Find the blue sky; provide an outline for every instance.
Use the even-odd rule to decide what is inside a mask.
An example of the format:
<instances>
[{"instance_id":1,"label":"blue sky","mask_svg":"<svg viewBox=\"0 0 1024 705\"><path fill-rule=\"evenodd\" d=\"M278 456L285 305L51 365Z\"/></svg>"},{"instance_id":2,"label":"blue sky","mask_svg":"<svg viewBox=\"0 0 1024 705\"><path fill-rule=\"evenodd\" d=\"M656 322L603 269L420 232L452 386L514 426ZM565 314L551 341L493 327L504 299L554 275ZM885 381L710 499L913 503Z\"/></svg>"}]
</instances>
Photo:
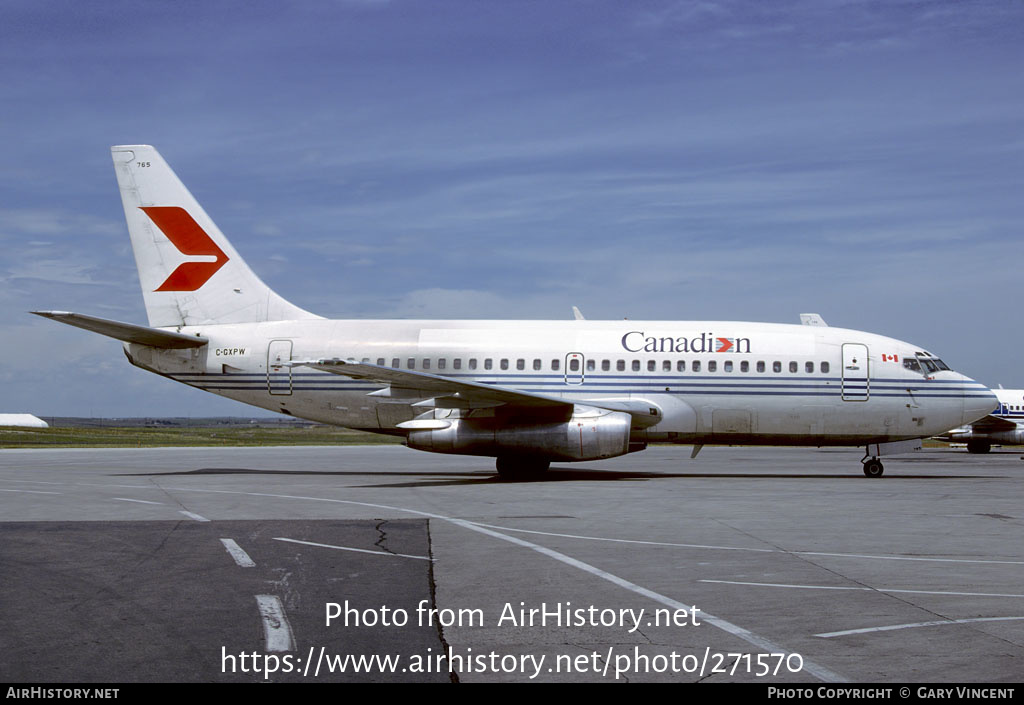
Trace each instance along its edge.
<instances>
[{"instance_id":1,"label":"blue sky","mask_svg":"<svg viewBox=\"0 0 1024 705\"><path fill-rule=\"evenodd\" d=\"M0 10L0 313L2 411L57 415L246 415L254 411L131 368L116 342L30 316L29 309L61 309L141 323L146 321L108 150L111 144L154 143L261 278L294 303L328 317L569 318L574 304L590 318L723 319L795 322L800 311L819 311L829 323L908 339L941 355L952 366L988 384L1024 387L1019 352L1024 346L1017 301L1024 250L1024 4L1015 2L786 1L780 2L523 2L374 0L287 2L8 2Z\"/></svg>"}]
</instances>

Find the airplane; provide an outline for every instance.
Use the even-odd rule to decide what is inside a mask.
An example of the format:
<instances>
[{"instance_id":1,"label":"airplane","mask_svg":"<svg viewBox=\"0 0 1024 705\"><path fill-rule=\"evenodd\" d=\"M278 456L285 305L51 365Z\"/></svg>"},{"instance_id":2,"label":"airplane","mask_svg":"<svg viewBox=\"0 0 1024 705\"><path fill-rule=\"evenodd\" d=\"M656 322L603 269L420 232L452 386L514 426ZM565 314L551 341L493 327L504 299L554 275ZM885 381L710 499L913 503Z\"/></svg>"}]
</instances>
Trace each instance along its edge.
<instances>
[{"instance_id":1,"label":"airplane","mask_svg":"<svg viewBox=\"0 0 1024 705\"><path fill-rule=\"evenodd\" d=\"M500 478L540 477L552 462L593 461L640 451L653 442L691 444L693 458L705 444L820 446L864 446L863 473L871 478L883 475L882 456L920 449L921 439L983 417L992 410L996 397L983 385L955 371L921 347L880 335L828 326L818 314L804 314L802 325L725 321L586 320L576 308L573 320L328 320L290 303L261 282L152 145L123 145L111 149L149 323L147 327L63 311L36 311L32 313L117 339L133 365L190 386L276 412L328 424L403 436L408 447L431 452L494 457Z\"/></svg>"},{"instance_id":2,"label":"airplane","mask_svg":"<svg viewBox=\"0 0 1024 705\"><path fill-rule=\"evenodd\" d=\"M1001 388L992 390L997 398L997 404L994 410L984 417L968 425L955 428L937 436L936 439L952 443L966 443L968 452L981 454L988 453L994 443L1008 445L1024 445L1024 389L1005 389Z\"/></svg>"}]
</instances>

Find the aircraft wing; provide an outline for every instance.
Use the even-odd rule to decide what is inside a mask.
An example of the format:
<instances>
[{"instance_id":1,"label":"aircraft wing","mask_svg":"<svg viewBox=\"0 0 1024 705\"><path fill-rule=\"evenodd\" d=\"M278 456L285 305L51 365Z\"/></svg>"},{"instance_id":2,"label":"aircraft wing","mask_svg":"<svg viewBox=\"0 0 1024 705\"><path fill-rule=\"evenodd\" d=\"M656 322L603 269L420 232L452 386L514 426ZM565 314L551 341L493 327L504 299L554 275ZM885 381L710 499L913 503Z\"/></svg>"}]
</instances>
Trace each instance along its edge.
<instances>
[{"instance_id":1,"label":"aircraft wing","mask_svg":"<svg viewBox=\"0 0 1024 705\"><path fill-rule=\"evenodd\" d=\"M1017 422L991 415L990 415L978 420L971 424L971 428L974 433L987 433L1016 430L1018 426Z\"/></svg>"},{"instance_id":2,"label":"aircraft wing","mask_svg":"<svg viewBox=\"0 0 1024 705\"><path fill-rule=\"evenodd\" d=\"M392 395L419 396L423 399L412 406L447 408L482 408L502 406L559 412L571 417L575 403L563 398L513 389L507 387L463 380L424 372L397 369L374 364L335 358L289 362L289 366L304 366L338 375L388 384ZM581 402L588 406L627 413L632 416L635 426L643 428L659 422L663 416L661 410L644 400L590 399Z\"/></svg>"}]
</instances>

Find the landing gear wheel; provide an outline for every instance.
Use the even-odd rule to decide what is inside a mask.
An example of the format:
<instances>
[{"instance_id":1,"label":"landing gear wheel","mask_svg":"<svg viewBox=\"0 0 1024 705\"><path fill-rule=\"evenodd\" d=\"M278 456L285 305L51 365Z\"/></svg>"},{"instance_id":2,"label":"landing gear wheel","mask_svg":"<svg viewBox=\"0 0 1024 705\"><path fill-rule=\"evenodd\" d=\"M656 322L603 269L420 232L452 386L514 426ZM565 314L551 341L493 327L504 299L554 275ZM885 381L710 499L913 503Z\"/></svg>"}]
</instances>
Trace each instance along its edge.
<instances>
[{"instance_id":1,"label":"landing gear wheel","mask_svg":"<svg viewBox=\"0 0 1024 705\"><path fill-rule=\"evenodd\" d=\"M989 453L991 449L991 442L987 441L971 440L967 442L967 452L974 454L982 454Z\"/></svg>"},{"instance_id":2,"label":"landing gear wheel","mask_svg":"<svg viewBox=\"0 0 1024 705\"><path fill-rule=\"evenodd\" d=\"M882 477L884 470L884 466L877 458L873 458L863 463L863 471L866 477Z\"/></svg>"},{"instance_id":3,"label":"landing gear wheel","mask_svg":"<svg viewBox=\"0 0 1024 705\"><path fill-rule=\"evenodd\" d=\"M502 480L513 481L519 481L531 479L545 472L550 467L550 461L542 459L513 457L497 457L496 462L496 469Z\"/></svg>"}]
</instances>

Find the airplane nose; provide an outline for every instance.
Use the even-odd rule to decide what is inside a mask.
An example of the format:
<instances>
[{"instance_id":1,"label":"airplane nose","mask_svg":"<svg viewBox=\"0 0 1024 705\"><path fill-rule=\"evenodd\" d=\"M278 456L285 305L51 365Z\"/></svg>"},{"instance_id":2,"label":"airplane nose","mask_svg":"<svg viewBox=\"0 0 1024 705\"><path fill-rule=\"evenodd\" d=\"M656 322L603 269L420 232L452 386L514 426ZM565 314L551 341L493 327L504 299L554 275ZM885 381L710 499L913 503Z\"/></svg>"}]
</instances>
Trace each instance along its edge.
<instances>
[{"instance_id":1,"label":"airplane nose","mask_svg":"<svg viewBox=\"0 0 1024 705\"><path fill-rule=\"evenodd\" d=\"M982 384L963 375L963 415L962 424L967 425L993 412L998 405L997 397L993 392Z\"/></svg>"}]
</instances>

